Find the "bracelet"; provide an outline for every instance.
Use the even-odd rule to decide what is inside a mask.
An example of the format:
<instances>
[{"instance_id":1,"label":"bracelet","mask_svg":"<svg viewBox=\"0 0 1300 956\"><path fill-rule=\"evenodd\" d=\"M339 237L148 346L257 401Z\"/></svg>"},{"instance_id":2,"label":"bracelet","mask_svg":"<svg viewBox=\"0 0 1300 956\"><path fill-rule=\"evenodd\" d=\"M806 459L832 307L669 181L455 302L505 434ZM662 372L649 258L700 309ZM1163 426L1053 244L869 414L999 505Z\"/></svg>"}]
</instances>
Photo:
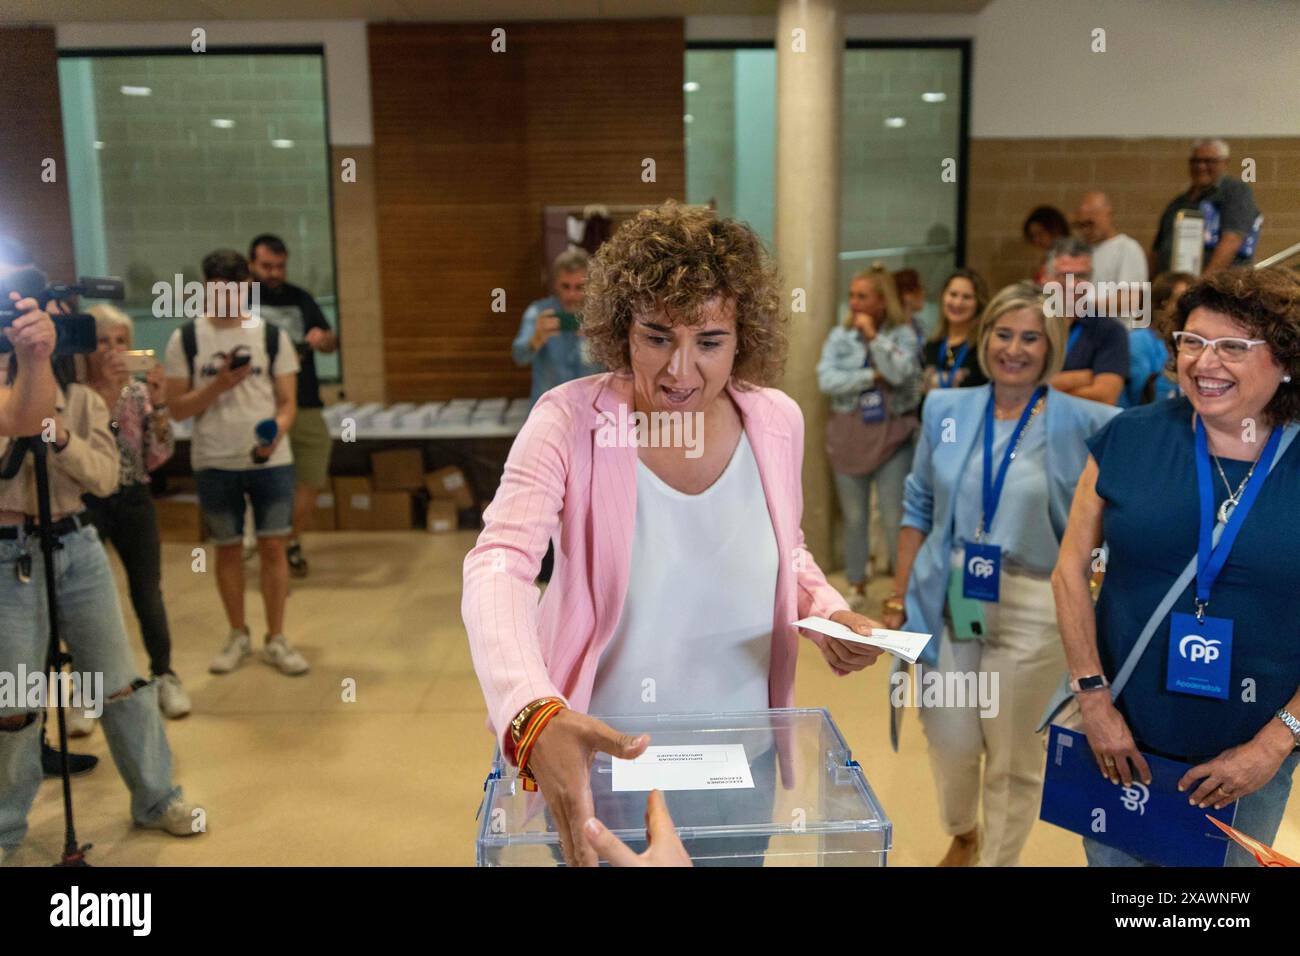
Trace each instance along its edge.
<instances>
[{"instance_id":1,"label":"bracelet","mask_svg":"<svg viewBox=\"0 0 1300 956\"><path fill-rule=\"evenodd\" d=\"M536 710L531 716L516 745L516 763L526 791L537 791L536 778L528 767L531 752L543 729L565 706L561 701L552 699Z\"/></svg>"},{"instance_id":2,"label":"bracelet","mask_svg":"<svg viewBox=\"0 0 1300 956\"><path fill-rule=\"evenodd\" d=\"M905 613L905 605L903 601L891 595L882 602L882 607L885 612Z\"/></svg>"}]
</instances>

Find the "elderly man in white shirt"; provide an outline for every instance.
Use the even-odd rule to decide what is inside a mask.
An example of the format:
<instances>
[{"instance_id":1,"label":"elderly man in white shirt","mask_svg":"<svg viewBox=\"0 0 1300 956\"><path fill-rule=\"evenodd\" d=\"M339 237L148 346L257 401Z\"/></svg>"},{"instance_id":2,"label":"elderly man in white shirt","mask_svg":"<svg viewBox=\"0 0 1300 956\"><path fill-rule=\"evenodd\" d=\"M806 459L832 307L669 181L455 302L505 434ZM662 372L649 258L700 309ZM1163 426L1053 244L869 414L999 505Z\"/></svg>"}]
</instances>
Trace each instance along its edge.
<instances>
[{"instance_id":1,"label":"elderly man in white shirt","mask_svg":"<svg viewBox=\"0 0 1300 956\"><path fill-rule=\"evenodd\" d=\"M1149 276L1146 253L1142 246L1130 236L1118 232L1113 221L1113 208L1104 192L1090 191L1084 195L1076 211L1073 225L1080 235L1092 248L1092 281L1102 289L1127 289L1127 303L1123 295L1108 295L1102 305L1106 314L1118 318L1126 318L1139 315L1140 295ZM1109 287L1100 283L1126 283L1122 286Z\"/></svg>"}]
</instances>

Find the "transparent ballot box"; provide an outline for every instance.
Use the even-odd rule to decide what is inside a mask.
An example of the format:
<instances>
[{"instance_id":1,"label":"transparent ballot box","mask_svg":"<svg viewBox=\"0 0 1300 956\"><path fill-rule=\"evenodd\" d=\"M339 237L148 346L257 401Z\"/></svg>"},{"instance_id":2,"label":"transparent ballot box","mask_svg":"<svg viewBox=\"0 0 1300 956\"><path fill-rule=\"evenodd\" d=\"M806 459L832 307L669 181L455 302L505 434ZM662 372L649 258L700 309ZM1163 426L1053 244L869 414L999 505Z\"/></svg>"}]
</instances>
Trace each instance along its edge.
<instances>
[{"instance_id":1,"label":"transparent ballot box","mask_svg":"<svg viewBox=\"0 0 1300 956\"><path fill-rule=\"evenodd\" d=\"M696 866L884 866L892 837L892 825L830 715L825 709L775 709L740 713L597 717L623 733L650 734L650 750L638 761L615 768L609 754L596 753L590 777L596 817L636 852L645 850L645 810L650 786L661 788L678 834ZM498 750L484 787L476 849L478 866L563 866L559 836L540 793L528 791Z\"/></svg>"}]
</instances>

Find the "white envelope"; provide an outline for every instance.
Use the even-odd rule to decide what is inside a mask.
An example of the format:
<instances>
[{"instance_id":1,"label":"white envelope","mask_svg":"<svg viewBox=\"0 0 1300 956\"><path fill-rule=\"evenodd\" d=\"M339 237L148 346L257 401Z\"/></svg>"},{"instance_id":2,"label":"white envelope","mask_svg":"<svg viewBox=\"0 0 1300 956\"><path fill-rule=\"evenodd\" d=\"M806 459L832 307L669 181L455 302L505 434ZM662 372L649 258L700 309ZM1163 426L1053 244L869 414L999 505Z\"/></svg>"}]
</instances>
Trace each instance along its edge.
<instances>
[{"instance_id":1,"label":"white envelope","mask_svg":"<svg viewBox=\"0 0 1300 956\"><path fill-rule=\"evenodd\" d=\"M651 746L640 756L632 760L612 758L612 790L616 792L647 791L658 789L664 791L738 789L753 788L754 784L743 744L707 744L688 746Z\"/></svg>"},{"instance_id":2,"label":"white envelope","mask_svg":"<svg viewBox=\"0 0 1300 956\"><path fill-rule=\"evenodd\" d=\"M837 622L814 616L794 622L794 626L818 632L837 639L880 648L911 663L915 662L933 635L924 633L875 628L870 636L864 636Z\"/></svg>"}]
</instances>

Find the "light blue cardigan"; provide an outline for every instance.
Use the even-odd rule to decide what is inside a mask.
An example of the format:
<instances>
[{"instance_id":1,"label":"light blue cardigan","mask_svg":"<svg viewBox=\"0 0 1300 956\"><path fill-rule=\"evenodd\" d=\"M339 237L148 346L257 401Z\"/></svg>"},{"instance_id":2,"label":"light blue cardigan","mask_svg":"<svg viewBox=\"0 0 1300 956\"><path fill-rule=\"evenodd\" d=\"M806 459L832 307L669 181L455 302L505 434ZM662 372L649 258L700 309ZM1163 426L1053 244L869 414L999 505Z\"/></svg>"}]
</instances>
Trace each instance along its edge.
<instances>
[{"instance_id":1,"label":"light blue cardigan","mask_svg":"<svg viewBox=\"0 0 1300 956\"><path fill-rule=\"evenodd\" d=\"M919 659L929 667L937 664L953 541L954 496L964 469L982 432L983 419L992 386L988 384L979 387L936 389L927 394L911 473L906 480L902 526L916 528L926 535L912 566L905 602L907 629L934 634ZM1089 454L1085 441L1121 410L1050 389L1043 413L1046 432L1046 460L1048 471L1048 518L1059 542L1065 530L1074 490Z\"/></svg>"}]
</instances>

